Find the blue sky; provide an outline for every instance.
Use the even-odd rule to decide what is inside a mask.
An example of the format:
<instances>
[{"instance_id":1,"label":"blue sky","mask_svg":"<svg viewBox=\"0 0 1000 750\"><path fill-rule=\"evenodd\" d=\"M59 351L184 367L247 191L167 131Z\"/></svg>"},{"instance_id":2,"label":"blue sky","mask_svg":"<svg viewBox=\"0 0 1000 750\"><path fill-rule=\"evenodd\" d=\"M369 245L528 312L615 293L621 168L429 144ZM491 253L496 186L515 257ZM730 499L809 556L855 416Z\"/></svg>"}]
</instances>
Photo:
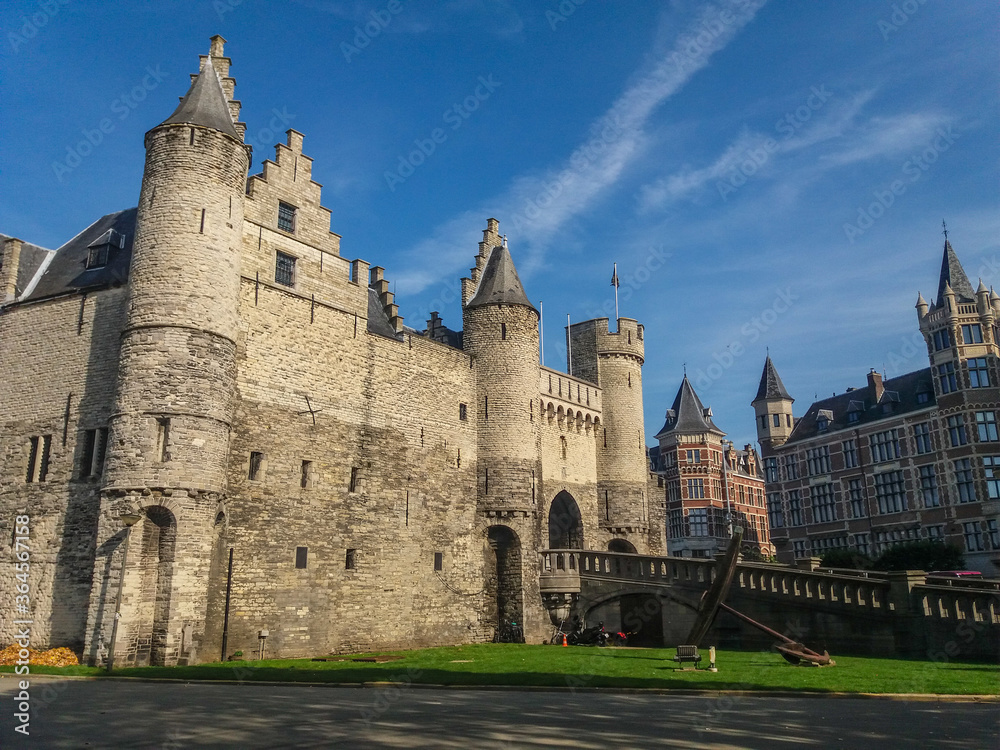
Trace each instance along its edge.
<instances>
[{"instance_id":1,"label":"blue sky","mask_svg":"<svg viewBox=\"0 0 1000 750\"><path fill-rule=\"evenodd\" d=\"M968 274L1000 287L1000 212L998 208L998 35L1000 12L993 1L815 2L716 2L452 0L441 2L303 0L109 3L77 0L15 1L0 8L3 139L0 143L0 231L55 248L98 217L136 204L143 167L143 133L170 114L213 33L225 35L257 169L287 126L302 131L345 255L385 266L407 324L422 328L429 310L438 308L447 324L460 328L457 279L467 274L487 217L498 217L530 298L545 305L545 364L565 368L564 321L613 314L612 263L619 264L621 314L646 324L645 425L650 444L678 387L685 368L718 423L739 444L755 439L752 401L768 347L800 415L814 398L863 384L869 367L892 376L927 366L923 350L914 346L916 294L935 295L944 220ZM80 159L78 144L107 117L113 127Z\"/></svg>"}]
</instances>

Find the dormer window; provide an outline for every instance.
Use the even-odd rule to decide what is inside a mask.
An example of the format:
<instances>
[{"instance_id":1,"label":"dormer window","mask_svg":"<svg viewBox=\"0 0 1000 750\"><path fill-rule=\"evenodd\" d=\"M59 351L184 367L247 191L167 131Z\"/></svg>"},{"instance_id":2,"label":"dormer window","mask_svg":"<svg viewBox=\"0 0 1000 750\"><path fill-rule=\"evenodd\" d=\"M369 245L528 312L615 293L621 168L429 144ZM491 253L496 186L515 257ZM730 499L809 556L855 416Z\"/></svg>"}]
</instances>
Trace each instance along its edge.
<instances>
[{"instance_id":1,"label":"dormer window","mask_svg":"<svg viewBox=\"0 0 1000 750\"><path fill-rule=\"evenodd\" d=\"M86 269L91 269L103 267L108 264L113 249L123 249L125 237L113 229L108 229L105 233L88 246L88 256L86 264Z\"/></svg>"},{"instance_id":2,"label":"dormer window","mask_svg":"<svg viewBox=\"0 0 1000 750\"><path fill-rule=\"evenodd\" d=\"M817 420L817 428L820 432L824 432L828 430L829 424L829 420L824 416L820 416Z\"/></svg>"},{"instance_id":3,"label":"dormer window","mask_svg":"<svg viewBox=\"0 0 1000 750\"><path fill-rule=\"evenodd\" d=\"M916 404L927 404L930 400L930 393L926 391L916 393Z\"/></svg>"},{"instance_id":4,"label":"dormer window","mask_svg":"<svg viewBox=\"0 0 1000 750\"><path fill-rule=\"evenodd\" d=\"M856 411L848 412L848 423L857 423L860 419L860 413Z\"/></svg>"},{"instance_id":5,"label":"dormer window","mask_svg":"<svg viewBox=\"0 0 1000 750\"><path fill-rule=\"evenodd\" d=\"M296 207L279 201L278 212L278 220L277 225L280 230L291 233L295 232Z\"/></svg>"}]
</instances>

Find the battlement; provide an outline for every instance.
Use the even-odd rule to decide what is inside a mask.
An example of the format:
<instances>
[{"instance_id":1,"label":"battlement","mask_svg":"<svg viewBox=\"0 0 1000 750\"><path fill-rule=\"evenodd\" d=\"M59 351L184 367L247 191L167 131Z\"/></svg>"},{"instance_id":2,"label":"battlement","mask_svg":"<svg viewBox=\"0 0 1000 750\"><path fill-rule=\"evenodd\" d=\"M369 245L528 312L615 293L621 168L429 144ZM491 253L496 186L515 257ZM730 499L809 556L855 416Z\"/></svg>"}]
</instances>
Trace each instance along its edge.
<instances>
[{"instance_id":1,"label":"battlement","mask_svg":"<svg viewBox=\"0 0 1000 750\"><path fill-rule=\"evenodd\" d=\"M576 376L600 384L598 370L598 359L602 357L623 356L637 359L640 366L644 361L644 327L634 319L618 318L618 332L609 332L609 318L598 318L571 324L567 329L567 341L569 369Z\"/></svg>"}]
</instances>

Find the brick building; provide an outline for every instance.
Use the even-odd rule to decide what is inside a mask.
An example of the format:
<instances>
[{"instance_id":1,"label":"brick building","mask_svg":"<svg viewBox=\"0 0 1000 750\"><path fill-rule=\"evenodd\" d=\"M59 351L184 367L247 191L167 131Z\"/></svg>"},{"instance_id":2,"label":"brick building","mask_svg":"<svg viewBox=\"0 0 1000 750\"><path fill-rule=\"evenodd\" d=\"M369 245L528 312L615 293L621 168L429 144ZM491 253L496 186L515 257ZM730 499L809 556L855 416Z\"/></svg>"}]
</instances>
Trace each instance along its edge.
<instances>
[{"instance_id":1,"label":"brick building","mask_svg":"<svg viewBox=\"0 0 1000 750\"><path fill-rule=\"evenodd\" d=\"M34 646L71 645L93 663L107 659L118 592L122 593L116 664L187 663L217 659L225 652L257 650L259 631L268 630L267 653L281 656L491 639L500 622L516 620L531 639L552 633L538 584L538 551L552 546L664 553L662 507L650 502L642 416L643 326L630 319L584 321L570 327L573 376L539 365L539 315L525 293L497 219L488 219L469 277L462 280L462 331L448 328L436 312L422 329L405 326L381 267L343 256L301 135L293 129L255 175L222 37L215 38L175 113L145 134L146 164L137 207L102 217L54 252L5 236L0 283L0 538L11 552L14 517L28 516L31 542L30 598ZM17 582L9 565L0 574L0 606L14 612ZM8 617L0 627L0 640L11 643L15 630Z\"/></svg>"},{"instance_id":2,"label":"brick building","mask_svg":"<svg viewBox=\"0 0 1000 750\"><path fill-rule=\"evenodd\" d=\"M770 542L764 498L764 484L757 453L750 444L738 451L714 423L711 408L705 408L685 374L662 430L655 436L660 444L650 450L651 469L660 477L658 483L665 498L667 525L667 545L669 554L686 557L711 557L726 549L733 525L743 527L743 549L771 556L774 551Z\"/></svg>"},{"instance_id":3,"label":"brick building","mask_svg":"<svg viewBox=\"0 0 1000 750\"><path fill-rule=\"evenodd\" d=\"M817 556L833 548L850 548L874 556L896 543L918 540L938 540L962 547L969 568L1000 576L1000 436L997 425L1000 400L997 321L1000 316L1000 297L981 283L974 291L950 243L946 239L935 304L928 304L920 294L916 305L919 328L925 340L930 366L889 380L873 370L868 373L866 386L811 403L802 417L792 420L793 401L768 356L753 405L764 460L768 511L772 537L780 560L791 563L796 557Z\"/></svg>"}]
</instances>

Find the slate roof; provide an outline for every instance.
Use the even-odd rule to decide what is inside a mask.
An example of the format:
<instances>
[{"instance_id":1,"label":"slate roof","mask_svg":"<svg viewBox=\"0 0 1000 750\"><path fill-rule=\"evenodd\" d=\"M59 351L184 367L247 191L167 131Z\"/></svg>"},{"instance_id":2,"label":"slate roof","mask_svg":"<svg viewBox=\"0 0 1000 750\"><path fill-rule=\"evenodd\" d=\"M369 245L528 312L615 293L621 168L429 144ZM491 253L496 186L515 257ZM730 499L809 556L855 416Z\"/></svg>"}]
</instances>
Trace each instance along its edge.
<instances>
[{"instance_id":1,"label":"slate roof","mask_svg":"<svg viewBox=\"0 0 1000 750\"><path fill-rule=\"evenodd\" d=\"M756 397L752 403L764 399L780 398L794 401L785 388L770 357L767 356Z\"/></svg>"},{"instance_id":2,"label":"slate roof","mask_svg":"<svg viewBox=\"0 0 1000 750\"><path fill-rule=\"evenodd\" d=\"M930 367L883 381L884 392L880 401L876 402L870 385L814 402L802 417L797 420L786 445L804 441L821 434L850 429L915 411L932 407L936 403ZM827 412L828 426L825 431L820 431L817 421L822 412ZM850 422L848 416L851 411L858 414L857 422ZM921 393L927 394L927 401L919 403L916 396Z\"/></svg>"},{"instance_id":3,"label":"slate roof","mask_svg":"<svg viewBox=\"0 0 1000 750\"><path fill-rule=\"evenodd\" d=\"M955 252L946 238L944 249L936 303L938 307L943 304L945 287L948 283L955 293L958 300L972 302L976 300L974 290Z\"/></svg>"},{"instance_id":4,"label":"slate roof","mask_svg":"<svg viewBox=\"0 0 1000 750\"><path fill-rule=\"evenodd\" d=\"M501 246L493 247L475 293L466 306L468 308L488 305L509 304L524 305L535 309L526 296L506 243Z\"/></svg>"},{"instance_id":5,"label":"slate roof","mask_svg":"<svg viewBox=\"0 0 1000 750\"><path fill-rule=\"evenodd\" d=\"M211 128L231 136L236 139L242 141L237 132L231 116L227 100L217 73L210 61L206 61L198 75L174 112L160 125L173 124L192 124Z\"/></svg>"},{"instance_id":6,"label":"slate roof","mask_svg":"<svg viewBox=\"0 0 1000 750\"><path fill-rule=\"evenodd\" d=\"M24 292L42 264L54 251L34 244L22 241L18 267L18 274L15 282L18 297ZM0 249L6 240L10 239L10 235L0 233Z\"/></svg>"},{"instance_id":7,"label":"slate roof","mask_svg":"<svg viewBox=\"0 0 1000 750\"><path fill-rule=\"evenodd\" d=\"M402 339L402 334L396 332L381 302L378 292L369 286L368 293L368 311L367 330L372 333L397 340Z\"/></svg>"},{"instance_id":8,"label":"slate roof","mask_svg":"<svg viewBox=\"0 0 1000 750\"><path fill-rule=\"evenodd\" d=\"M55 251L54 255L30 292L23 300L35 300L76 291L122 285L128 281L137 209L132 208L102 217ZM86 265L90 251L89 247L106 234L113 229L117 235L124 237L124 247L118 247L116 242L109 253L107 265L87 270Z\"/></svg>"},{"instance_id":9,"label":"slate roof","mask_svg":"<svg viewBox=\"0 0 1000 750\"><path fill-rule=\"evenodd\" d=\"M726 434L713 423L710 409L705 408L696 393L686 375L685 375L671 408L667 413L667 418L663 427L655 437L657 439L672 432L681 433L700 433L710 431L722 435Z\"/></svg>"}]
</instances>

